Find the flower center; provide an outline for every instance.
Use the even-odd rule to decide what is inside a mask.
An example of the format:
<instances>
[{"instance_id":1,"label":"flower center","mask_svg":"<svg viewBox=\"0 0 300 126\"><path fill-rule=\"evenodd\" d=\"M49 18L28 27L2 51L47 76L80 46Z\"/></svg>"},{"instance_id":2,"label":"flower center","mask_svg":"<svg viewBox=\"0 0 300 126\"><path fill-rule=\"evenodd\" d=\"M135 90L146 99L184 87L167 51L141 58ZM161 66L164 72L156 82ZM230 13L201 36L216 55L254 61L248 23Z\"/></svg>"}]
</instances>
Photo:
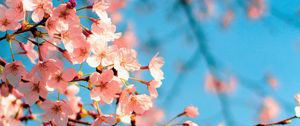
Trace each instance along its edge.
<instances>
[{"instance_id":1,"label":"flower center","mask_svg":"<svg viewBox=\"0 0 300 126\"><path fill-rule=\"evenodd\" d=\"M58 73L55 77L55 80L58 82L60 82L62 79L63 81L62 74L61 72L59 75Z\"/></svg>"},{"instance_id":2,"label":"flower center","mask_svg":"<svg viewBox=\"0 0 300 126\"><path fill-rule=\"evenodd\" d=\"M38 92L39 94L40 90L39 85L40 82L36 83L34 83L32 89L32 91Z\"/></svg>"},{"instance_id":3,"label":"flower center","mask_svg":"<svg viewBox=\"0 0 300 126\"><path fill-rule=\"evenodd\" d=\"M57 113L61 113L62 111L61 105L54 105L52 109L54 113L55 111L56 115Z\"/></svg>"}]
</instances>

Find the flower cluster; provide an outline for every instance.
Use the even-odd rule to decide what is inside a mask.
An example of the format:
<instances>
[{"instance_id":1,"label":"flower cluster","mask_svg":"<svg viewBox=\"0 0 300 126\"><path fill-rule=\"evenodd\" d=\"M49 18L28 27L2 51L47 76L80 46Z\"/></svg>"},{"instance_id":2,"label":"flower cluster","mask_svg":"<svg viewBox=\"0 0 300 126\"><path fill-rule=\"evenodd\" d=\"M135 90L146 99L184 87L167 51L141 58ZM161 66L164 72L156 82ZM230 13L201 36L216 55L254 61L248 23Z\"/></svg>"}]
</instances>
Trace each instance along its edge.
<instances>
[{"instance_id":1,"label":"flower cluster","mask_svg":"<svg viewBox=\"0 0 300 126\"><path fill-rule=\"evenodd\" d=\"M154 102L158 95L157 89L161 86L164 74L161 68L164 64L164 59L157 53L150 61L147 65L143 66L137 61L138 52L129 46L120 46L120 42L115 42L121 37L121 33L116 32L116 27L107 13L110 3L103 0L95 0L91 5L77 9L77 2L74 0L70 0L55 7L51 0L6 0L5 5L0 5L0 31L7 33L1 40L6 39L11 48L12 63L0 58L1 71L0 98L0 125L22 125L22 121L34 120L38 118L42 120L43 125L56 125L60 126L80 124L92 125L96 126L103 125L115 125L119 123L130 123L132 125L148 126L160 122L163 114L160 109L154 108ZM133 77L133 72L149 71L154 79L148 81ZM87 103L82 103L82 97L79 96L80 89L86 90L90 95L92 109L88 110ZM189 117L195 117L199 114L197 108L190 106L185 109L178 117L185 115ZM99 103L103 105L116 105L116 113L106 114L102 112ZM15 54L26 55L33 65L31 69L27 68L26 64L14 57ZM90 10L96 14L98 18L79 16L77 12L82 10ZM136 87L137 83L145 86L149 93L139 93ZM82 67L85 63L96 71L89 73L83 73ZM43 114L37 114L31 109L33 105L37 105L43 110ZM77 70L64 64L65 58L71 65L80 64L81 68ZM91 22L90 29L85 26L81 23L81 19L86 20ZM186 126L194 126L198 124L187 121L180 124ZM94 119L91 123L80 120L88 116ZM55 93L59 94L56 100L48 95ZM12 47L17 47L17 52L13 52Z\"/></svg>"}]
</instances>

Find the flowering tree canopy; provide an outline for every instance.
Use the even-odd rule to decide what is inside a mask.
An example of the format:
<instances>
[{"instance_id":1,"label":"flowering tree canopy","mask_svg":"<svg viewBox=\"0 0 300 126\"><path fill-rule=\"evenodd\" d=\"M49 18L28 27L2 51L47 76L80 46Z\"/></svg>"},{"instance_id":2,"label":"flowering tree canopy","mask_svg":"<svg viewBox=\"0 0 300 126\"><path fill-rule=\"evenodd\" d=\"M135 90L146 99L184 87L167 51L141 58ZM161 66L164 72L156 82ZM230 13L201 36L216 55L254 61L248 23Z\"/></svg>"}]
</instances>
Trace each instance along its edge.
<instances>
[{"instance_id":1,"label":"flowering tree canopy","mask_svg":"<svg viewBox=\"0 0 300 126\"><path fill-rule=\"evenodd\" d=\"M110 17L110 12L121 7L120 2L117 4L112 1L98 0L92 1L90 5L84 6L80 6L75 0L63 1L58 5L54 5L52 0L6 0L5 3L0 5L0 31L6 34L0 38L1 42L5 41L9 44L11 57L7 59L0 57L1 76L0 87L0 126L17 126L26 124L29 121L35 121L42 125L62 126L79 124L96 126L126 124L134 126L149 126L160 124L167 126L173 125L173 120L181 116L194 117L198 116L198 110L195 106L190 106L182 110L181 112L168 122L162 122L162 111L155 106L155 101L159 94L157 90L163 83L164 75L162 68L164 64L164 60L158 53L150 60L148 64L140 64L137 58L139 53L129 44L122 41L132 41L132 39L124 37L131 33L120 33ZM138 72L145 72L148 71L153 78L152 80L144 80L133 76ZM176 125L191 126L196 126L197 124L190 121L186 121ZM16 58L15 55L21 55L28 58L32 65L24 64L24 58ZM94 16L78 15L82 11L91 11L95 14ZM114 111L108 112L101 106L110 106L114 108ZM83 65L86 65L92 69L87 74L83 69ZM91 22L91 26L87 26L81 23L83 20ZM146 88L149 92L140 92L138 87ZM87 93L87 96L79 95L81 93ZM87 98L91 102L85 102Z\"/></svg>"}]
</instances>

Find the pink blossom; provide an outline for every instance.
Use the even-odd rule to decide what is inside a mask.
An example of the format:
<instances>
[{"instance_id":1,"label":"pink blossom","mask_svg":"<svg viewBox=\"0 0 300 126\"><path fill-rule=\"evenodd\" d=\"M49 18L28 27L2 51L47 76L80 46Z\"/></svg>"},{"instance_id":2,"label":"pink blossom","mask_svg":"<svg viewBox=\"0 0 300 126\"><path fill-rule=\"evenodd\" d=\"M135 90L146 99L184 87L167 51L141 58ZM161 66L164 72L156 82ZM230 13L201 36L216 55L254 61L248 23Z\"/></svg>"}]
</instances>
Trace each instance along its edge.
<instances>
[{"instance_id":1,"label":"pink blossom","mask_svg":"<svg viewBox=\"0 0 300 126\"><path fill-rule=\"evenodd\" d=\"M151 74L155 80L159 81L163 79L164 79L164 74L162 70L161 71L161 67L164 65L164 61L163 58L158 56L158 52L152 59L149 64L149 69Z\"/></svg>"},{"instance_id":2,"label":"pink blossom","mask_svg":"<svg viewBox=\"0 0 300 126\"><path fill-rule=\"evenodd\" d=\"M181 125L184 126L199 126L197 124L191 121L186 121Z\"/></svg>"},{"instance_id":3,"label":"pink blossom","mask_svg":"<svg viewBox=\"0 0 300 126\"><path fill-rule=\"evenodd\" d=\"M11 94L10 94L6 97L0 97L0 116L3 117L4 115L4 118L8 119L6 123L11 123L9 118L14 118L15 120L16 113L20 112L19 113L17 117L19 117L23 116L23 112L18 110L20 109L20 108L23 103L22 100L19 99L15 96ZM0 121L2 120L1 118Z\"/></svg>"},{"instance_id":4,"label":"pink blossom","mask_svg":"<svg viewBox=\"0 0 300 126\"><path fill-rule=\"evenodd\" d=\"M125 6L127 1L128 0L118 0L116 1L110 1L110 5L107 11L110 13L114 13Z\"/></svg>"},{"instance_id":5,"label":"pink blossom","mask_svg":"<svg viewBox=\"0 0 300 126\"><path fill-rule=\"evenodd\" d=\"M23 19L25 15L25 11L24 7L23 0L6 0L5 4L8 6L9 10L8 14L12 16L12 18L15 18L15 20L21 20Z\"/></svg>"},{"instance_id":6,"label":"pink blossom","mask_svg":"<svg viewBox=\"0 0 300 126\"><path fill-rule=\"evenodd\" d=\"M211 92L218 93L226 93L231 92L236 88L236 84L237 82L235 77L231 76L228 81L228 82L221 81L216 78L211 74L210 73L206 75L205 86L206 89Z\"/></svg>"},{"instance_id":7,"label":"pink blossom","mask_svg":"<svg viewBox=\"0 0 300 126\"><path fill-rule=\"evenodd\" d=\"M52 3L52 1L50 0L23 0L27 4L24 4L24 6L25 10L29 11L33 11L32 16L31 16L33 21L37 23L38 22L42 20L44 16L45 12L47 14L51 14L53 8Z\"/></svg>"},{"instance_id":8,"label":"pink blossom","mask_svg":"<svg viewBox=\"0 0 300 126\"><path fill-rule=\"evenodd\" d=\"M137 58L137 52L135 50L126 48L123 48L119 49L118 57L116 58L114 63L114 67L118 72L118 77L123 79L127 80L129 76L128 71L134 71L139 70L141 65L138 63Z\"/></svg>"},{"instance_id":9,"label":"pink blossom","mask_svg":"<svg viewBox=\"0 0 300 126\"><path fill-rule=\"evenodd\" d=\"M189 106L185 108L184 113L186 116L195 118L195 117L199 115L198 110L198 108L194 106Z\"/></svg>"},{"instance_id":10,"label":"pink blossom","mask_svg":"<svg viewBox=\"0 0 300 126\"><path fill-rule=\"evenodd\" d=\"M248 16L252 19L257 19L263 15L266 8L265 5L265 0L253 0L248 8Z\"/></svg>"},{"instance_id":11,"label":"pink blossom","mask_svg":"<svg viewBox=\"0 0 300 126\"><path fill-rule=\"evenodd\" d=\"M9 89L9 85L8 85L3 82L4 83L0 84L0 97L6 97L10 94Z\"/></svg>"},{"instance_id":12,"label":"pink blossom","mask_svg":"<svg viewBox=\"0 0 300 126\"><path fill-rule=\"evenodd\" d=\"M115 24L117 24L121 22L123 17L121 16L123 15L119 12L114 12L116 13L112 13L111 16L112 22ZM134 43L135 43L135 41L131 42Z\"/></svg>"},{"instance_id":13,"label":"pink blossom","mask_svg":"<svg viewBox=\"0 0 300 126\"><path fill-rule=\"evenodd\" d=\"M69 68L63 71L62 70L58 71L53 74L52 75L50 79L47 83L47 87L48 86L51 88L57 89L60 93L63 93L66 89L68 85L68 81L69 82L77 75L76 71L72 68Z\"/></svg>"},{"instance_id":14,"label":"pink blossom","mask_svg":"<svg viewBox=\"0 0 300 126\"><path fill-rule=\"evenodd\" d=\"M280 111L280 107L279 105L274 99L270 97L266 97L263 102L263 104L262 109L261 109L259 118L262 122L266 122L272 119L273 119L279 115Z\"/></svg>"},{"instance_id":15,"label":"pink blossom","mask_svg":"<svg viewBox=\"0 0 300 126\"><path fill-rule=\"evenodd\" d=\"M70 106L71 110L72 108L73 114L71 117L73 118L76 118L76 115L79 111L80 113L81 107L80 108L81 101L81 97L77 97L76 95L79 91L80 90L78 86L74 85L69 85L71 86L68 86L64 93L65 93L65 96L66 94L68 100L67 102Z\"/></svg>"},{"instance_id":16,"label":"pink blossom","mask_svg":"<svg viewBox=\"0 0 300 126\"><path fill-rule=\"evenodd\" d=\"M113 125L116 124L117 121L116 118L115 118L111 115L101 115L97 117L94 122L91 126L108 126L106 125L105 124Z\"/></svg>"},{"instance_id":17,"label":"pink blossom","mask_svg":"<svg viewBox=\"0 0 300 126\"><path fill-rule=\"evenodd\" d=\"M95 44L98 42L101 43L101 42L105 42L112 41L119 38L121 35L121 33L115 33L116 31L116 26L112 24L111 19L107 17L104 17L100 19L102 20L98 20L93 23L91 27L91 31L93 34L89 36L92 36L97 40ZM94 43L91 44L94 45Z\"/></svg>"},{"instance_id":18,"label":"pink blossom","mask_svg":"<svg viewBox=\"0 0 300 126\"><path fill-rule=\"evenodd\" d=\"M151 97L156 98L158 96L158 92L157 92L156 88L159 88L161 85L162 84L161 81L160 81L153 80L149 82L148 89Z\"/></svg>"},{"instance_id":19,"label":"pink blossom","mask_svg":"<svg viewBox=\"0 0 300 126\"><path fill-rule=\"evenodd\" d=\"M95 72L90 75L90 81L94 86L95 84L95 88L92 89L91 94L91 98L94 100L99 101L101 100L108 104L111 104L114 99L115 98L117 93L121 92L120 88L121 84L113 79L113 72L112 70L108 70L100 74L96 72Z\"/></svg>"},{"instance_id":20,"label":"pink blossom","mask_svg":"<svg viewBox=\"0 0 300 126\"><path fill-rule=\"evenodd\" d=\"M144 114L144 112L152 108L153 104L152 100L150 99L152 98L147 95L143 94L139 95L130 95L126 97L122 103L121 103L124 108L122 109L125 114L132 114L130 113L134 112L138 115L140 115Z\"/></svg>"},{"instance_id":21,"label":"pink blossom","mask_svg":"<svg viewBox=\"0 0 300 126\"><path fill-rule=\"evenodd\" d=\"M64 93L67 97L68 98L74 97L80 90L78 86L75 85L71 85L67 87Z\"/></svg>"},{"instance_id":22,"label":"pink blossom","mask_svg":"<svg viewBox=\"0 0 300 126\"><path fill-rule=\"evenodd\" d=\"M2 80L9 80L7 81L15 87L19 87L18 86L22 78L23 75L24 77L27 72L24 66L21 61L14 61L14 62L7 64L4 69L2 76Z\"/></svg>"},{"instance_id":23,"label":"pink blossom","mask_svg":"<svg viewBox=\"0 0 300 126\"><path fill-rule=\"evenodd\" d=\"M18 89L24 94L25 102L30 105L32 105L37 101L39 100L39 96L40 96L45 99L47 98L48 92L46 88L46 82L36 77L33 77L30 82L26 83L20 83L20 85Z\"/></svg>"},{"instance_id":24,"label":"pink blossom","mask_svg":"<svg viewBox=\"0 0 300 126\"><path fill-rule=\"evenodd\" d=\"M66 50L70 52L71 52L75 49L74 48L80 47L81 43L86 41L85 37L82 33L82 29L79 27L68 27L67 31L66 29L58 29L57 31L59 35L60 33L60 37L63 43ZM60 31L61 30L63 31Z\"/></svg>"},{"instance_id":25,"label":"pink blossom","mask_svg":"<svg viewBox=\"0 0 300 126\"><path fill-rule=\"evenodd\" d=\"M126 32L118 39L117 39L112 43L115 45L119 48L133 48L137 43L137 38L134 32L131 24L129 24L129 25Z\"/></svg>"},{"instance_id":26,"label":"pink blossom","mask_svg":"<svg viewBox=\"0 0 300 126\"><path fill-rule=\"evenodd\" d=\"M26 52L27 57L29 58L31 62L35 64L37 62L35 60L39 57L38 54L38 53L34 48L35 45L31 42L28 41L25 45L24 43L24 49Z\"/></svg>"},{"instance_id":27,"label":"pink blossom","mask_svg":"<svg viewBox=\"0 0 300 126\"><path fill-rule=\"evenodd\" d=\"M297 104L295 108L294 109L296 117L300 117L300 94L296 94L298 95L295 95L295 99Z\"/></svg>"},{"instance_id":28,"label":"pink blossom","mask_svg":"<svg viewBox=\"0 0 300 126\"><path fill-rule=\"evenodd\" d=\"M61 4L56 8L54 9L52 15L53 13L52 17L57 20L63 21L63 22L68 24L69 25L79 25L80 19L79 21L79 17L76 14L76 10L75 8L71 8L67 7L67 4Z\"/></svg>"},{"instance_id":29,"label":"pink blossom","mask_svg":"<svg viewBox=\"0 0 300 126\"><path fill-rule=\"evenodd\" d=\"M23 126L22 122L18 119L11 117L2 117L0 121L0 126Z\"/></svg>"},{"instance_id":30,"label":"pink blossom","mask_svg":"<svg viewBox=\"0 0 300 126\"><path fill-rule=\"evenodd\" d=\"M46 22L45 27L45 28L48 32L49 36L55 37L54 36L54 34L59 34L63 31L67 31L69 29L69 25L62 21L63 20L58 20L57 18L49 17Z\"/></svg>"},{"instance_id":31,"label":"pink blossom","mask_svg":"<svg viewBox=\"0 0 300 126\"><path fill-rule=\"evenodd\" d=\"M40 106L45 112L42 116L42 120L46 122L52 121L54 123L59 126L66 126L68 121L68 117L72 114L72 110L71 110L70 106L63 101L59 101L53 102L54 101L45 100Z\"/></svg>"},{"instance_id":32,"label":"pink blossom","mask_svg":"<svg viewBox=\"0 0 300 126\"><path fill-rule=\"evenodd\" d=\"M100 65L105 66L112 65L116 56L117 56L117 49L113 46L107 46L107 43L98 43L98 44L94 46L92 51L93 53L93 55L89 56L87 59L87 63L92 67L96 67Z\"/></svg>"},{"instance_id":33,"label":"pink blossom","mask_svg":"<svg viewBox=\"0 0 300 126\"><path fill-rule=\"evenodd\" d=\"M86 42L82 42L79 47L73 49L73 52L71 54L71 60L73 64L80 64L82 63L89 57L90 53L90 44Z\"/></svg>"},{"instance_id":34,"label":"pink blossom","mask_svg":"<svg viewBox=\"0 0 300 126\"><path fill-rule=\"evenodd\" d=\"M136 125L139 126L153 126L157 124L162 121L162 120L164 116L164 114L162 110L157 108L151 108L151 109L147 111L141 116L137 116L136 119Z\"/></svg>"},{"instance_id":35,"label":"pink blossom","mask_svg":"<svg viewBox=\"0 0 300 126\"><path fill-rule=\"evenodd\" d=\"M0 4L0 31L15 30L19 28L20 28L21 25L19 23L19 19L16 18L15 15L16 17L16 12L9 12L12 10L9 10L4 6Z\"/></svg>"},{"instance_id":36,"label":"pink blossom","mask_svg":"<svg viewBox=\"0 0 300 126\"><path fill-rule=\"evenodd\" d=\"M34 66L29 75L30 76L36 75L42 78L43 79L48 80L51 75L58 72L59 70L60 72L62 68L63 70L63 65L61 61L53 59L47 59L49 60L41 61L40 61Z\"/></svg>"},{"instance_id":37,"label":"pink blossom","mask_svg":"<svg viewBox=\"0 0 300 126\"><path fill-rule=\"evenodd\" d=\"M101 0L97 0L97 1L93 3L92 10L100 17L106 17L107 16L107 12L105 11L108 7L109 9L109 3L106 1Z\"/></svg>"},{"instance_id":38,"label":"pink blossom","mask_svg":"<svg viewBox=\"0 0 300 126\"><path fill-rule=\"evenodd\" d=\"M54 46L47 42L43 42L43 43L39 45L40 53L41 57L44 59L49 59L49 57L50 57L57 53L57 50Z\"/></svg>"},{"instance_id":39,"label":"pink blossom","mask_svg":"<svg viewBox=\"0 0 300 126\"><path fill-rule=\"evenodd\" d=\"M82 103L81 102L81 97L73 96L75 97L69 97L67 102L69 105L73 113L72 117L75 118L76 118L76 114L80 112Z\"/></svg>"}]
</instances>

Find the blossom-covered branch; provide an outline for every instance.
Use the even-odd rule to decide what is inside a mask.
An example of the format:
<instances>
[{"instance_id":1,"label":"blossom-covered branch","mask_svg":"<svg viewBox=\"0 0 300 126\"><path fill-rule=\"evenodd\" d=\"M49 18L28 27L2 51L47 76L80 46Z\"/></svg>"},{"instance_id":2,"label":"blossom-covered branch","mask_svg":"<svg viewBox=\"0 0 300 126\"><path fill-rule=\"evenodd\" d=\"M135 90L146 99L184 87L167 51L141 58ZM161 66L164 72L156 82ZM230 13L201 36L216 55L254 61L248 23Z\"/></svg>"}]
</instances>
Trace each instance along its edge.
<instances>
[{"instance_id":1,"label":"blossom-covered branch","mask_svg":"<svg viewBox=\"0 0 300 126\"><path fill-rule=\"evenodd\" d=\"M0 31L5 32L5 36L1 37L0 42L5 40L9 43L11 59L7 60L0 58L1 71L0 72L1 79L0 84L0 111L0 125L21 125L29 120L35 121L40 118L42 125L55 125L62 126L79 124L96 126L103 125L116 125L121 123L139 126L151 126L159 123L161 118L154 118L149 120L149 117L154 117L162 112L156 107L154 103L159 94L157 90L161 85L164 78L164 73L162 69L165 60L157 53L146 65L142 66L138 60L138 53L132 46L124 46L119 42L114 42L122 37L113 23L107 10L115 3L101 0L96 0L86 7L78 7L76 0L70 0L62 3L55 7L51 0L6 0L4 5L0 5ZM198 108L189 106L175 118L183 116L194 117L198 116ZM153 79L147 80L140 77L133 77L138 72L149 71ZM79 16L77 11L90 10L98 17L93 17ZM30 70L25 61L14 56L16 54L27 57L32 64ZM110 106L114 106L115 110L111 113L102 110L105 105ZM143 93L136 88L137 83L142 83L144 88L149 92ZM86 96L80 96L81 91L89 95L90 102L84 103ZM31 106L37 106L43 110L42 114L38 114ZM195 126L196 124L190 121L185 121L181 125ZM93 23L91 26L83 26L82 19ZM79 70L75 70L75 64L80 64ZM92 71L86 72L87 67L92 68ZM57 94L55 98L48 96L51 94ZM172 118L166 125L171 124L173 120ZM71 65L65 65L65 59ZM90 117L87 121L83 121L86 117Z\"/></svg>"}]
</instances>

